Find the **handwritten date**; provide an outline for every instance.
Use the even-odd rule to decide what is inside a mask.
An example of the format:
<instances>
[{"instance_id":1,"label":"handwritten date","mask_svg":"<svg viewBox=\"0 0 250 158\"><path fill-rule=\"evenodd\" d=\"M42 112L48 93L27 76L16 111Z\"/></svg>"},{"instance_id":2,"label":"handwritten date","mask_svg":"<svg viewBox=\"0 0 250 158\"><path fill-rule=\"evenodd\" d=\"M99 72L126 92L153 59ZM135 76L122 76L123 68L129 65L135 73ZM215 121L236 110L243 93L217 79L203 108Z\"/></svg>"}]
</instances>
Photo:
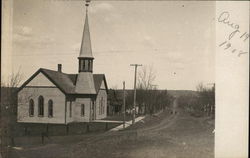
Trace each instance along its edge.
<instances>
[{"instance_id":1,"label":"handwritten date","mask_svg":"<svg viewBox=\"0 0 250 158\"><path fill-rule=\"evenodd\" d=\"M238 45L237 46L233 46L234 41L232 40L233 38L237 40L244 42L240 44L243 44L248 40L250 36L248 32L244 32L240 29L240 25L236 23L231 21L230 17L230 13L227 11L225 11L221 13L218 18L218 22L223 24L227 27L231 27L229 28L234 30L227 36L227 37L225 41L219 44L219 47L222 47L225 51L229 51L229 52L237 54L238 58L239 57L244 54L247 54L248 52L237 49ZM238 35L238 39L237 37Z\"/></svg>"},{"instance_id":2,"label":"handwritten date","mask_svg":"<svg viewBox=\"0 0 250 158\"><path fill-rule=\"evenodd\" d=\"M247 54L249 52L243 52L245 51L235 49L229 41L225 41L223 42L218 46L224 48L224 50L229 50L229 52L233 53L237 53L238 58L239 57L243 54Z\"/></svg>"}]
</instances>

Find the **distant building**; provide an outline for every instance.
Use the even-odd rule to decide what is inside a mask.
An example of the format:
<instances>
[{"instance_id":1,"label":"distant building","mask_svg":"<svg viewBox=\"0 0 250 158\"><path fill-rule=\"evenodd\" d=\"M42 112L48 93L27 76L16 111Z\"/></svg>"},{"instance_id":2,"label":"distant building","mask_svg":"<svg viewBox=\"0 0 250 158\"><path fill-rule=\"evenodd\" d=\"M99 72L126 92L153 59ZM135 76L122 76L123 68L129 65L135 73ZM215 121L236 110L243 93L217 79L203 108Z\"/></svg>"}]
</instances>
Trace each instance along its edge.
<instances>
[{"instance_id":1,"label":"distant building","mask_svg":"<svg viewBox=\"0 0 250 158\"><path fill-rule=\"evenodd\" d=\"M62 65L58 63L58 69L57 71L41 68L30 77L18 90L18 102L17 121L27 123L49 123L66 124L72 122L89 122L96 119L101 119L107 117L107 93L108 91L106 79L104 74L93 74L93 62L94 58L92 52L89 28L88 19L88 14L86 9L86 15L81 46L80 53L78 59L79 65L79 74L67 74L62 72Z\"/></svg>"},{"instance_id":2,"label":"distant building","mask_svg":"<svg viewBox=\"0 0 250 158\"><path fill-rule=\"evenodd\" d=\"M122 112L123 98L123 91L119 90L110 89L108 95L108 115L112 115L117 114ZM127 96L127 91L126 94Z\"/></svg>"}]
</instances>

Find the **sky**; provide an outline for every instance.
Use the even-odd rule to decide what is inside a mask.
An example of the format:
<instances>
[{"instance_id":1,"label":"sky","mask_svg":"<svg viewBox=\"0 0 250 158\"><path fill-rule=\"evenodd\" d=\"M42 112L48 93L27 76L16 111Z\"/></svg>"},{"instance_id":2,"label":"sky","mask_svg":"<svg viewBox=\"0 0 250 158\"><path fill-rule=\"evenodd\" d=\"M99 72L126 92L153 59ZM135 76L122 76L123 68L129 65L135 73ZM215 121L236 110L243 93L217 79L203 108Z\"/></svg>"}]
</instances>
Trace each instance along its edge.
<instances>
[{"instance_id":1,"label":"sky","mask_svg":"<svg viewBox=\"0 0 250 158\"><path fill-rule=\"evenodd\" d=\"M122 88L122 82L126 81L126 88L130 89L133 88L134 76L134 68L129 64L142 64L143 66L152 67L155 72L156 76L154 83L160 89L195 90L198 83L202 82L206 84L215 82L215 2L207 2L197 1L196 2L178 1L91 1L89 8L89 23L94 61L94 73L100 73L105 74L109 88ZM13 16L12 53L7 54L11 56L12 70L15 72L20 71L23 75L23 82L27 79L40 68L44 68L57 70L57 64L62 64L62 71L66 73L78 73L78 60L85 16L85 2L78 0L15 0L13 3ZM142 67L138 67L138 71L141 71Z\"/></svg>"}]
</instances>

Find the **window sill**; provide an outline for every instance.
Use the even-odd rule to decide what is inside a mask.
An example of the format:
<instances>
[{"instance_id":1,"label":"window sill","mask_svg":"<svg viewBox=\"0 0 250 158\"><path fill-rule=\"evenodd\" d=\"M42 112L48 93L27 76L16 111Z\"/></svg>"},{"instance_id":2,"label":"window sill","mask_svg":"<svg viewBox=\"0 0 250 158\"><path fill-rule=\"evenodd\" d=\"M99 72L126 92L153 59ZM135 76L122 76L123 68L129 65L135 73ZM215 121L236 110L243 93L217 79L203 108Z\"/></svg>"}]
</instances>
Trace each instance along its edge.
<instances>
[{"instance_id":1,"label":"window sill","mask_svg":"<svg viewBox=\"0 0 250 158\"><path fill-rule=\"evenodd\" d=\"M38 117L44 117L44 115L38 115Z\"/></svg>"}]
</instances>

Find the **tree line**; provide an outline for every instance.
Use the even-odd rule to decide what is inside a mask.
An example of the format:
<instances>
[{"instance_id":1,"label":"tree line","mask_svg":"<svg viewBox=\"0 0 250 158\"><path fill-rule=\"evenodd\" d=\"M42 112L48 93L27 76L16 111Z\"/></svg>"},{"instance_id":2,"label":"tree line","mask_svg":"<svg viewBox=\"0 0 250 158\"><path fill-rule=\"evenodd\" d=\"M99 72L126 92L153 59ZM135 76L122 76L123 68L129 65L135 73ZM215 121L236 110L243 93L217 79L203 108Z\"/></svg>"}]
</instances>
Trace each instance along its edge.
<instances>
[{"instance_id":1,"label":"tree line","mask_svg":"<svg viewBox=\"0 0 250 158\"><path fill-rule=\"evenodd\" d=\"M196 88L196 92L195 94L191 94L183 95L178 98L178 105L187 111L197 116L210 116L214 117L215 113L215 84L212 84L212 87L205 86L203 83L199 83Z\"/></svg>"}]
</instances>

